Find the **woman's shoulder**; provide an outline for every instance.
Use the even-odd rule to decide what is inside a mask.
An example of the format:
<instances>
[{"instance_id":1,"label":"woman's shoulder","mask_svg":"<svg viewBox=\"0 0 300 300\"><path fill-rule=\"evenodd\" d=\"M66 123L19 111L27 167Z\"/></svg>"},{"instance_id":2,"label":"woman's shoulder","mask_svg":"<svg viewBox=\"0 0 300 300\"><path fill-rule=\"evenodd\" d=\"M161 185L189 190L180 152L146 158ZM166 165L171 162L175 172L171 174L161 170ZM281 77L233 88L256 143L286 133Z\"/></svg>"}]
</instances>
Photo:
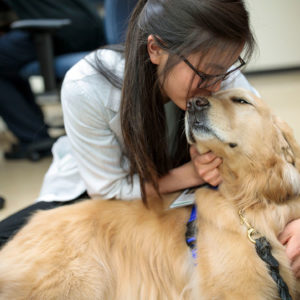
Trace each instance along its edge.
<instances>
[{"instance_id":1,"label":"woman's shoulder","mask_svg":"<svg viewBox=\"0 0 300 300\"><path fill-rule=\"evenodd\" d=\"M111 71L122 78L123 76L124 60L121 54L107 49L94 51L71 68L66 75L62 86L61 95L61 101L66 115L67 108L73 108L78 111L85 112L89 114L95 113L99 115L106 108L107 108L115 112L119 111L121 96L121 90L112 85L97 69L97 62L100 58L102 64Z\"/></svg>"},{"instance_id":2,"label":"woman's shoulder","mask_svg":"<svg viewBox=\"0 0 300 300\"><path fill-rule=\"evenodd\" d=\"M76 81L86 79L89 77L98 77L99 80L103 80L104 76L100 74L99 69L99 62L101 62L105 68L114 73L118 76L122 78L124 70L124 59L122 54L118 52L108 49L99 49L92 52L82 59L77 63L67 72L65 77L64 82L72 81Z\"/></svg>"}]
</instances>

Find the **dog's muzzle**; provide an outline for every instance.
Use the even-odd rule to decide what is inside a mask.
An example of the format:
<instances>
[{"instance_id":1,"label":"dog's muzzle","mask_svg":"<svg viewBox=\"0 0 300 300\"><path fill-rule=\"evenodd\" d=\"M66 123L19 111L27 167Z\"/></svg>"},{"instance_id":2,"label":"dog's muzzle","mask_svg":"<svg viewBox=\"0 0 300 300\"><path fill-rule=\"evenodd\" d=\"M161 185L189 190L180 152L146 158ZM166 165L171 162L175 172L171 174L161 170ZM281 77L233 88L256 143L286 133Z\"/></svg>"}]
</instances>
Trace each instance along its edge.
<instances>
[{"instance_id":1,"label":"dog's muzzle","mask_svg":"<svg viewBox=\"0 0 300 300\"><path fill-rule=\"evenodd\" d=\"M188 99L186 114L188 130L187 129L188 138L190 142L195 143L195 140L193 132L195 131L199 131L208 132L210 131L208 127L207 126L207 113L210 107L210 103L208 99L204 97L196 97L189 100Z\"/></svg>"}]
</instances>

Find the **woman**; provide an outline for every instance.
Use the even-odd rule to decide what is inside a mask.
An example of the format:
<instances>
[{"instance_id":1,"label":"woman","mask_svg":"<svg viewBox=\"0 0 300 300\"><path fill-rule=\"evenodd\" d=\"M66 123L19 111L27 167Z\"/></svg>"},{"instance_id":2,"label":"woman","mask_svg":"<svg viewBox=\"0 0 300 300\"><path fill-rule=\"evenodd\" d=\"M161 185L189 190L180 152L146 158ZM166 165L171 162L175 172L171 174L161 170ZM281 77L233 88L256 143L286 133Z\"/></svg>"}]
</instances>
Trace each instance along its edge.
<instances>
[{"instance_id":1,"label":"woman","mask_svg":"<svg viewBox=\"0 0 300 300\"><path fill-rule=\"evenodd\" d=\"M254 40L249 27L248 14L242 1L224 0L140 0L131 17L124 51L121 47L110 50L100 50L86 58L70 70L65 79L62 91L62 101L66 131L68 136L60 139L54 147L54 161L46 175L39 202L28 208L26 212L19 213L19 228L30 213L38 208L47 209L67 203L71 203L85 191L92 197L131 199L141 197L145 201L148 195L162 194L200 185L206 182L215 186L221 182L218 166L223 162L212 153L200 154L192 147L188 147L184 134L183 119L187 99L196 96L206 96L219 90L231 87L243 87L255 91L238 70L244 65L244 59L249 58L254 50ZM10 222L16 230L16 216L10 218ZM0 233L5 231L1 224Z\"/></svg>"},{"instance_id":2,"label":"woman","mask_svg":"<svg viewBox=\"0 0 300 300\"><path fill-rule=\"evenodd\" d=\"M140 1L133 13L129 27L124 56L122 51L101 50L82 61L69 72L65 79L62 91L62 100L65 124L68 135L68 142L59 148L59 142L54 149L54 155L70 145L80 174L77 187L81 187L80 192L69 188L65 200L72 199L87 190L89 195L113 198L129 199L153 194L157 192L164 193L198 185L207 182L215 186L221 182L217 168L222 161L211 153L201 156L192 148L192 162L190 159L182 122L187 99L196 95L205 96L220 89L222 82L228 75L228 79L223 82L223 87L238 86L253 89L238 70L243 64L239 53L245 48L245 54L251 56L254 42L248 26L248 17L242 2L222 1L171 1ZM61 200L60 195L49 194L49 171L39 200ZM165 118L164 108L173 120ZM54 176L53 181L57 182L57 172L53 172ZM61 191L61 189L51 187L51 191ZM70 190L75 194L70 197ZM227 70L233 65L233 69Z\"/></svg>"}]
</instances>

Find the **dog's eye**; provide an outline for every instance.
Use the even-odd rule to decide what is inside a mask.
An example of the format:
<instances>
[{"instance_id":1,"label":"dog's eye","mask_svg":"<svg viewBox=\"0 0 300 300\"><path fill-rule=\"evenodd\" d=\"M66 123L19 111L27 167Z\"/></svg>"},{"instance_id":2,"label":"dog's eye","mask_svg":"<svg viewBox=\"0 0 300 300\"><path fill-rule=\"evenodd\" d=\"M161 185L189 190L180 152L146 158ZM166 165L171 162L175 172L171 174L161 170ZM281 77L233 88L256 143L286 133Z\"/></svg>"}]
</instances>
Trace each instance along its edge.
<instances>
[{"instance_id":1,"label":"dog's eye","mask_svg":"<svg viewBox=\"0 0 300 300\"><path fill-rule=\"evenodd\" d=\"M245 104L251 104L249 102L242 98L234 97L232 97L231 100L236 103Z\"/></svg>"}]
</instances>

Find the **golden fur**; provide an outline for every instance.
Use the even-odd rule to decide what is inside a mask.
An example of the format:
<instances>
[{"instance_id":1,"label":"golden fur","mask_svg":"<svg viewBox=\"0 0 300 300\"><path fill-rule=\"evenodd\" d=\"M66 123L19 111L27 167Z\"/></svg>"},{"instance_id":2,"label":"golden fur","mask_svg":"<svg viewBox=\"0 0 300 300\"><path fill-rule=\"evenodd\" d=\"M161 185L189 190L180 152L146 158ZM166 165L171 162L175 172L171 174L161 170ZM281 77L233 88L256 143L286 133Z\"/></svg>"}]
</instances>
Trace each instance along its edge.
<instances>
[{"instance_id":1,"label":"golden fur","mask_svg":"<svg viewBox=\"0 0 300 300\"><path fill-rule=\"evenodd\" d=\"M253 244L248 240L246 227L239 222L238 210L244 208L246 218L262 235L266 236L273 248L273 254L280 263L280 272L290 289L293 299L298 299L296 295L299 285L292 274L284 248L276 238L289 221L300 217L300 205L298 195L300 191L300 150L287 126L274 117L262 101L244 90L228 90L209 98L209 107L205 113L205 126L210 130L203 132L191 123L191 112L187 113L187 135L192 140L196 140L199 151L205 152L211 150L224 159L220 169L223 181L217 191L205 188L198 189L196 196L198 214L197 225L197 243L198 259L194 261L184 238L191 207L168 209L172 196L161 202L157 199L149 199L150 209L145 208L140 200L129 202L113 200L89 200L73 205L36 213L27 224L0 252L0 299L7 300L29 299L34 300L83 300L164 300L169 299L216 300L220 299L278 300L277 289L264 264L257 255ZM238 102L238 98L244 98L248 103Z\"/></svg>"}]
</instances>

